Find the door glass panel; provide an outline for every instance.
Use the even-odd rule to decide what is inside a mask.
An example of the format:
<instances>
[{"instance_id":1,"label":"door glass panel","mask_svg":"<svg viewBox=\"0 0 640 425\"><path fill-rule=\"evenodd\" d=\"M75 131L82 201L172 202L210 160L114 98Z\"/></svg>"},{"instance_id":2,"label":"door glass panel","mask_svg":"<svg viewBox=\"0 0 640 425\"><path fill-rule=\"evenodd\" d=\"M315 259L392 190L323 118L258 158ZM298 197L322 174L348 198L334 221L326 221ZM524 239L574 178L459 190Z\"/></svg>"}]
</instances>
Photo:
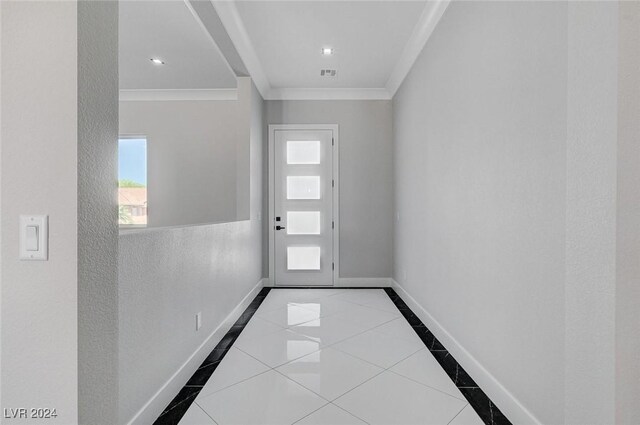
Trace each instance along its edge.
<instances>
[{"instance_id":1,"label":"door glass panel","mask_svg":"<svg viewBox=\"0 0 640 425\"><path fill-rule=\"evenodd\" d=\"M320 270L320 247L287 247L287 266L288 270Z\"/></svg>"},{"instance_id":2,"label":"door glass panel","mask_svg":"<svg viewBox=\"0 0 640 425\"><path fill-rule=\"evenodd\" d=\"M304 211L300 212L294 211L289 211L287 214L287 234L296 235L320 235L320 211Z\"/></svg>"},{"instance_id":3,"label":"door glass panel","mask_svg":"<svg viewBox=\"0 0 640 425\"><path fill-rule=\"evenodd\" d=\"M320 141L287 141L287 164L320 164Z\"/></svg>"},{"instance_id":4,"label":"door glass panel","mask_svg":"<svg viewBox=\"0 0 640 425\"><path fill-rule=\"evenodd\" d=\"M287 176L287 199L320 199L320 176Z\"/></svg>"}]
</instances>

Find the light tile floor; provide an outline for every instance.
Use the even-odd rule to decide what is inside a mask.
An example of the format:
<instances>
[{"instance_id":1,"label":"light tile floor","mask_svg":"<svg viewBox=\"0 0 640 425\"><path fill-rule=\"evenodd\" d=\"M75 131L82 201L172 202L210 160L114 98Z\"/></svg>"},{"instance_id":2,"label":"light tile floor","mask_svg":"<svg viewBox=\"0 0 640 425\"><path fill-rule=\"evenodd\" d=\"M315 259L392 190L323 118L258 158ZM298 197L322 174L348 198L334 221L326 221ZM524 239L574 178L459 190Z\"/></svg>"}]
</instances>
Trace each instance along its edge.
<instances>
[{"instance_id":1,"label":"light tile floor","mask_svg":"<svg viewBox=\"0 0 640 425\"><path fill-rule=\"evenodd\" d=\"M482 425L482 421L418 337L383 290L315 289L277 289L271 291L208 381L181 421L181 425L233 424L244 425L287 425L291 424L342 425L370 424L397 425Z\"/></svg>"}]
</instances>

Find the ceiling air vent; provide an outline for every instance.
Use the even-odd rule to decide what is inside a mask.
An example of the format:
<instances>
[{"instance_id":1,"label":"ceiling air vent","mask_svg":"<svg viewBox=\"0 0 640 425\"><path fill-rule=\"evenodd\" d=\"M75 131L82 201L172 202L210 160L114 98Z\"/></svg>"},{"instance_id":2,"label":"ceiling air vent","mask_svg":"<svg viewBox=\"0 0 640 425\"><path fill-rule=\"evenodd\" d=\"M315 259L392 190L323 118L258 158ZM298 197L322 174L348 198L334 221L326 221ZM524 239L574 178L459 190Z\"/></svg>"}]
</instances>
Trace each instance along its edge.
<instances>
[{"instance_id":1,"label":"ceiling air vent","mask_svg":"<svg viewBox=\"0 0 640 425\"><path fill-rule=\"evenodd\" d=\"M335 77L336 75L336 70L327 69L323 69L320 71L320 75L324 77Z\"/></svg>"}]
</instances>

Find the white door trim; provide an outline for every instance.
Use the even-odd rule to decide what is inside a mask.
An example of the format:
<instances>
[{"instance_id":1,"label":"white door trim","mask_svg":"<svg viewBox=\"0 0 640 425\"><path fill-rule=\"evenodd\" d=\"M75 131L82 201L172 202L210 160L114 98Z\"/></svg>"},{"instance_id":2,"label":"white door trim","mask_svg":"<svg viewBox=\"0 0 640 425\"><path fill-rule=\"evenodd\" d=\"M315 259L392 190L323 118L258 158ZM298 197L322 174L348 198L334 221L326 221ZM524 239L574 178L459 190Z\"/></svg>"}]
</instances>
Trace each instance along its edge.
<instances>
[{"instance_id":1,"label":"white door trim","mask_svg":"<svg viewBox=\"0 0 640 425\"><path fill-rule=\"evenodd\" d=\"M269 160L268 171L268 180L269 208L268 214L269 244L269 281L273 287L278 285L275 281L275 216L274 212L275 206L274 194L275 188L275 131L280 130L331 130L333 133L333 179L335 183L333 194L333 218L335 225L333 233L333 260L334 264L333 275L333 286L339 285L339 241L340 233L339 210L339 126L336 124L283 124L273 125L268 125L268 156Z\"/></svg>"}]
</instances>

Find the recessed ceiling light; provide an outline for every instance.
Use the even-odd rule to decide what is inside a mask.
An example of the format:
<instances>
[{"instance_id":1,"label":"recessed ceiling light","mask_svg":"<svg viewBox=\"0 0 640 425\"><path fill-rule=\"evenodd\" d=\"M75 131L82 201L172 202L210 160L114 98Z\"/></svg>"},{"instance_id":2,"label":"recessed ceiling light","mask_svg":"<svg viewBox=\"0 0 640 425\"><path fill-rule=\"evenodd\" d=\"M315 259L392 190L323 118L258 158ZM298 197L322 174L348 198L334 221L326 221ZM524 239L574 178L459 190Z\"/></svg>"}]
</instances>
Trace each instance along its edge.
<instances>
[{"instance_id":1,"label":"recessed ceiling light","mask_svg":"<svg viewBox=\"0 0 640 425\"><path fill-rule=\"evenodd\" d=\"M166 63L160 59L156 58L152 58L150 59L154 64L159 65L163 65Z\"/></svg>"},{"instance_id":2,"label":"recessed ceiling light","mask_svg":"<svg viewBox=\"0 0 640 425\"><path fill-rule=\"evenodd\" d=\"M326 56L332 55L334 51L333 48L325 47L322 50L322 54Z\"/></svg>"}]
</instances>

